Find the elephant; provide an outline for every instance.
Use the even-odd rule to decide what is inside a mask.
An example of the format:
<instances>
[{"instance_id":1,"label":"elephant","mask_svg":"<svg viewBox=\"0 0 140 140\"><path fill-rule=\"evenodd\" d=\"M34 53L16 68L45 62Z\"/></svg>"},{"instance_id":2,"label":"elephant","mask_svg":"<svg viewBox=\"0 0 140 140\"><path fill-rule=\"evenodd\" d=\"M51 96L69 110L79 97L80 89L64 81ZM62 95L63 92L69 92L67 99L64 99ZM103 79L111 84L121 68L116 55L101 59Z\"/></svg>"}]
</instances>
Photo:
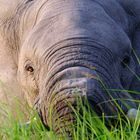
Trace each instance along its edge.
<instances>
[{"instance_id":1,"label":"elephant","mask_svg":"<svg viewBox=\"0 0 140 140\"><path fill-rule=\"evenodd\" d=\"M92 109L99 115L103 113L107 116L114 116L120 112L120 107L126 115L131 109L138 110L140 95L129 92L130 91L134 91L139 94L140 88L139 76L140 74L139 60L140 54L140 0L17 0L10 2L2 0L3 7L0 11L0 37L1 43L0 48L0 57L2 61L0 63L0 74L2 77L2 81L7 76L7 82L14 80L15 82L22 90L21 94L24 94L30 106L35 107L42 121L47 128L51 126L55 132L59 132L59 127L65 128L69 134L68 124L74 123L74 118L73 111L68 104L70 103L73 107L77 105L76 98L80 96L83 100L86 97ZM58 118L60 118L60 127L57 122ZM6 71L6 75L2 73Z\"/></svg>"}]
</instances>

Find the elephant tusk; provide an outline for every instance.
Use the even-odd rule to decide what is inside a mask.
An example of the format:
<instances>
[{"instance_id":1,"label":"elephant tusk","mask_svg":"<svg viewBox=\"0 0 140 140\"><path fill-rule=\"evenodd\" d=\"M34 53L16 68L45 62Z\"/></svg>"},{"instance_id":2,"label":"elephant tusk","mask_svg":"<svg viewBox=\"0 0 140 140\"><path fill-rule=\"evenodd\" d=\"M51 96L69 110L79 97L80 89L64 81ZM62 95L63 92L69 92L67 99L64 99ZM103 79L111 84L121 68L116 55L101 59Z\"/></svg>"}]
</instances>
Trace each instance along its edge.
<instances>
[{"instance_id":1,"label":"elephant tusk","mask_svg":"<svg viewBox=\"0 0 140 140\"><path fill-rule=\"evenodd\" d=\"M27 128L29 127L29 126L32 122L36 122L37 120L37 118L35 116L32 121L29 121L23 124L20 124L20 128L24 127L23 126Z\"/></svg>"},{"instance_id":2,"label":"elephant tusk","mask_svg":"<svg viewBox=\"0 0 140 140\"><path fill-rule=\"evenodd\" d=\"M30 125L33 120L33 122L35 122L37 121L37 118L35 116L32 121L31 121L26 122L25 124L26 126Z\"/></svg>"},{"instance_id":3,"label":"elephant tusk","mask_svg":"<svg viewBox=\"0 0 140 140\"><path fill-rule=\"evenodd\" d=\"M133 108L129 110L127 114L128 119L133 122L136 120L138 120L139 122L140 118L140 111L134 108Z\"/></svg>"}]
</instances>

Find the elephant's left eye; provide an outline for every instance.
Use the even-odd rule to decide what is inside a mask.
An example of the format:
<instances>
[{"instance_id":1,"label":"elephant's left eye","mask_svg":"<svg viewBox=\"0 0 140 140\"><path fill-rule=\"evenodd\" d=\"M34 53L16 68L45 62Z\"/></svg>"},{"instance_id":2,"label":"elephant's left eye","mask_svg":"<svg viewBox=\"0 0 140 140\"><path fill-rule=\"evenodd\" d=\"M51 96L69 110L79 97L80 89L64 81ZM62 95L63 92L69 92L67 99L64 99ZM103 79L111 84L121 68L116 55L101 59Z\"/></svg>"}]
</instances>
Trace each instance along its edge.
<instances>
[{"instance_id":1,"label":"elephant's left eye","mask_svg":"<svg viewBox=\"0 0 140 140\"><path fill-rule=\"evenodd\" d=\"M125 56L122 61L121 63L124 68L128 66L130 63L130 57L129 56Z\"/></svg>"},{"instance_id":2,"label":"elephant's left eye","mask_svg":"<svg viewBox=\"0 0 140 140\"><path fill-rule=\"evenodd\" d=\"M34 71L34 70L33 66L29 65L26 65L25 68L25 70L31 73L35 72Z\"/></svg>"}]
</instances>

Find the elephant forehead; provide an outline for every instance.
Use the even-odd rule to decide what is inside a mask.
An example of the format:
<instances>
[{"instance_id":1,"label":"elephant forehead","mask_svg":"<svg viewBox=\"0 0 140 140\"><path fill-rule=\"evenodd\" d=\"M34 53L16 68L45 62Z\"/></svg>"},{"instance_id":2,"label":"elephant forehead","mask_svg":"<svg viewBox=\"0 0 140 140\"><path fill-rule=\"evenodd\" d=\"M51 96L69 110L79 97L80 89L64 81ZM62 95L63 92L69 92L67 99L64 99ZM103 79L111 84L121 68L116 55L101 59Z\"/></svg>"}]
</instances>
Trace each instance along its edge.
<instances>
[{"instance_id":1,"label":"elephant forehead","mask_svg":"<svg viewBox=\"0 0 140 140\"><path fill-rule=\"evenodd\" d=\"M29 48L30 49L34 48L42 51L46 51L43 49L48 49L55 44L63 40L65 40L71 38L76 38L80 37L84 38L90 38L101 44L111 50L115 53L118 54L118 48L120 52L124 52L124 50L129 50L131 46L130 40L129 39L121 27L115 23L105 12L103 18L100 17L102 16L91 15L90 13L86 12L85 13L81 11L68 11L66 12L49 19L44 19L38 23L38 24L32 31L28 37L27 41L26 41L24 46Z\"/></svg>"},{"instance_id":2,"label":"elephant forehead","mask_svg":"<svg viewBox=\"0 0 140 140\"><path fill-rule=\"evenodd\" d=\"M63 1L57 0L53 0L45 1L47 0L42 0L39 5L39 1L35 3L34 7L37 7L38 11L37 21L36 24L29 34L26 36L26 40L23 45L25 49L26 54L27 52L34 52L32 51L26 51L28 49L34 50L38 50L38 52L44 53L45 51L55 44L61 41L66 39L79 37L92 38L92 39L106 47L112 51L117 54L119 51L120 56L120 52L124 53L124 50L130 50L131 46L131 43L127 35L123 29L118 22L109 15L109 12L111 15L111 11L105 12L107 11L103 8L104 4L102 5L93 1L89 0L85 1L86 0L67 0ZM105 6L108 8L110 7ZM117 9L119 9L118 6Z\"/></svg>"}]
</instances>

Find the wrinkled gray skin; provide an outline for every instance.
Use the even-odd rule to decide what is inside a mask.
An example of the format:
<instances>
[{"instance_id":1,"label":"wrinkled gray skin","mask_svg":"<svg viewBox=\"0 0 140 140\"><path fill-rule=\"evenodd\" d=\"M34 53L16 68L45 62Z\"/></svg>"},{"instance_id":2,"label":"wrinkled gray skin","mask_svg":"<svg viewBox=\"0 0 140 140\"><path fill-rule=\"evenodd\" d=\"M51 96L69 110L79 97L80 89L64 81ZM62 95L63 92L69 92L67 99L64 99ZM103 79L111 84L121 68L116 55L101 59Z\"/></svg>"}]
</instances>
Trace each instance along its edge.
<instances>
[{"instance_id":1,"label":"wrinkled gray skin","mask_svg":"<svg viewBox=\"0 0 140 140\"><path fill-rule=\"evenodd\" d=\"M17 78L28 100L29 104L36 107L45 125L48 126L52 125L53 129L58 132L59 130L57 123L58 117L65 121L60 122L60 126L65 128L68 132L68 122L72 123L74 118L72 112L67 103L75 104L76 98L77 95L82 97L86 96L91 106L100 116L103 111L107 115L116 115L119 111L116 103L120 106L126 114L130 108L137 108L139 104L132 100L140 100L140 95L136 94L136 95L128 93L124 89L140 91L139 81L135 75L139 75L139 67L138 62L132 51L132 47L138 56L140 55L140 0L42 0L38 1L36 0L32 1L24 1L20 3L12 16L1 25L3 28L3 38L7 41L9 46L13 49L13 60L17 66L15 78ZM53 114L49 115L50 109ZM116 100L115 104L113 100ZM108 92L105 90L109 89Z\"/></svg>"}]
</instances>

